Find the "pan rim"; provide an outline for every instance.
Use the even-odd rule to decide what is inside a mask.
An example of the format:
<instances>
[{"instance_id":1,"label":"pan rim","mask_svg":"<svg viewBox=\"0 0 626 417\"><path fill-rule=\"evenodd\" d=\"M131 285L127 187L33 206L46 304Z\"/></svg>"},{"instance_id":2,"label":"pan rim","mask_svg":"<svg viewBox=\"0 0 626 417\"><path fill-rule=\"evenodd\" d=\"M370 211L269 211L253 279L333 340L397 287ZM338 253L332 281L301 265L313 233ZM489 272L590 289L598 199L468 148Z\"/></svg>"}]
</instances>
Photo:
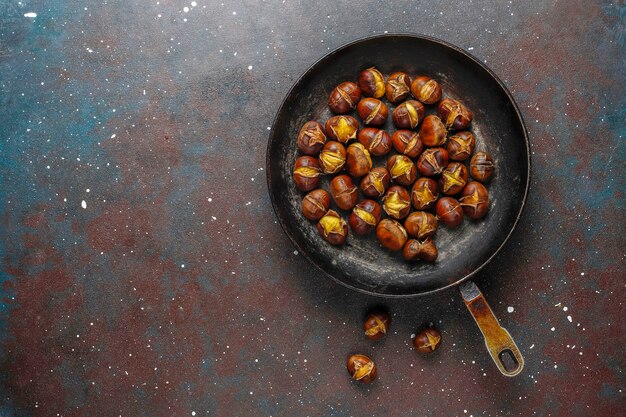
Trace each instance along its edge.
<instances>
[{"instance_id":1,"label":"pan rim","mask_svg":"<svg viewBox=\"0 0 626 417\"><path fill-rule=\"evenodd\" d=\"M416 33L400 32L394 32L367 36L355 39L340 46L325 54L308 67L297 79L283 98L273 120L266 149L266 180L271 203L275 215L282 229L299 252L312 264L325 275L342 286L367 295L385 298L414 298L433 294L459 285L474 276L493 260L506 244L517 227L525 208L531 181L531 152L528 131L520 109L510 91L498 76L485 64L468 52L453 44L435 37ZM270 150L275 134L277 120L282 112L287 100L291 97L296 87L319 65L336 54L356 44L382 38L395 38L403 37L429 41L441 45L461 54L475 63L492 77L504 92L512 105L521 126L526 149L526 156L527 174L520 205L511 228L501 243L483 263L454 282L435 289L415 293L401 294L393 294L371 291L351 285L339 279L316 263L294 238L281 218L277 204L271 193L272 188Z\"/></svg>"}]
</instances>

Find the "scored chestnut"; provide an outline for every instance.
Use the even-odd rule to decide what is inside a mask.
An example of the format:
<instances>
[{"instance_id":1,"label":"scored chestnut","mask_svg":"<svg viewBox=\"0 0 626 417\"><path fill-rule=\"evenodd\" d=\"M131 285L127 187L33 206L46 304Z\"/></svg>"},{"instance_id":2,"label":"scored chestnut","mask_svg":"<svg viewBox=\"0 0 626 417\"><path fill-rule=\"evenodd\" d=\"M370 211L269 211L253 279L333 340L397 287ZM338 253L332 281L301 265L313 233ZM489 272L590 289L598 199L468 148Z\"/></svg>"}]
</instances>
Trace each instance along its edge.
<instances>
[{"instance_id":1,"label":"scored chestnut","mask_svg":"<svg viewBox=\"0 0 626 417\"><path fill-rule=\"evenodd\" d=\"M392 251L398 251L403 248L408 238L407 233L403 226L398 221L386 218L380 221L376 228L376 234L379 241L382 246Z\"/></svg>"},{"instance_id":2,"label":"scored chestnut","mask_svg":"<svg viewBox=\"0 0 626 417\"><path fill-rule=\"evenodd\" d=\"M358 203L354 208L349 218L349 225L354 232L359 235L364 235L372 231L376 226L380 220L382 213L380 205L376 202L372 200L367 199Z\"/></svg>"},{"instance_id":3,"label":"scored chestnut","mask_svg":"<svg viewBox=\"0 0 626 417\"><path fill-rule=\"evenodd\" d=\"M413 341L413 344L416 350L423 353L430 353L436 350L440 344L442 339L441 334L437 329L433 327L429 327L416 335Z\"/></svg>"},{"instance_id":4,"label":"scored chestnut","mask_svg":"<svg viewBox=\"0 0 626 417\"><path fill-rule=\"evenodd\" d=\"M433 176L441 173L445 168L448 165L449 159L447 151L443 148L438 147L436 148L430 148L425 150L420 156L416 165L419 172L424 176Z\"/></svg>"},{"instance_id":5,"label":"scored chestnut","mask_svg":"<svg viewBox=\"0 0 626 417\"><path fill-rule=\"evenodd\" d=\"M409 130L396 130L392 136L392 144L396 151L411 158L416 158L422 153L424 146L417 132Z\"/></svg>"},{"instance_id":6,"label":"scored chestnut","mask_svg":"<svg viewBox=\"0 0 626 417\"><path fill-rule=\"evenodd\" d=\"M391 115L395 126L401 129L415 129L424 118L425 110L423 105L419 101L413 100L407 100L396 107Z\"/></svg>"},{"instance_id":7,"label":"scored chestnut","mask_svg":"<svg viewBox=\"0 0 626 417\"><path fill-rule=\"evenodd\" d=\"M349 113L356 108L357 104L361 98L361 91L355 82L343 82L333 89L329 97L328 104L331 111L336 114L345 114Z\"/></svg>"},{"instance_id":8,"label":"scored chestnut","mask_svg":"<svg viewBox=\"0 0 626 417\"><path fill-rule=\"evenodd\" d=\"M437 229L437 220L435 216L430 213L422 211L417 211L409 214L404 223L404 227L409 235L421 240L434 235Z\"/></svg>"},{"instance_id":9,"label":"scored chestnut","mask_svg":"<svg viewBox=\"0 0 626 417\"><path fill-rule=\"evenodd\" d=\"M455 199L451 197L446 196L439 199L436 204L436 213L438 220L442 221L445 225L451 228L457 227L464 222L463 211L461 206L459 202Z\"/></svg>"},{"instance_id":10,"label":"scored chestnut","mask_svg":"<svg viewBox=\"0 0 626 417\"><path fill-rule=\"evenodd\" d=\"M338 172L344 167L346 160L346 151L343 145L336 141L328 141L319 155L319 160L323 173L328 174L332 174Z\"/></svg>"},{"instance_id":11,"label":"scored chestnut","mask_svg":"<svg viewBox=\"0 0 626 417\"><path fill-rule=\"evenodd\" d=\"M365 336L371 340L379 340L383 338L386 334L389 328L391 321L391 317L387 312L383 311L372 311L366 318L363 325L364 329Z\"/></svg>"},{"instance_id":12,"label":"scored chestnut","mask_svg":"<svg viewBox=\"0 0 626 417\"><path fill-rule=\"evenodd\" d=\"M391 149L391 139L389 135L386 131L376 128L368 127L359 131L357 139L369 151L371 155L380 156L386 155Z\"/></svg>"},{"instance_id":13,"label":"scored chestnut","mask_svg":"<svg viewBox=\"0 0 626 417\"><path fill-rule=\"evenodd\" d=\"M368 173L372 168L372 161L368 150L360 143L354 143L349 145L347 150L346 169L352 177L361 177Z\"/></svg>"},{"instance_id":14,"label":"scored chestnut","mask_svg":"<svg viewBox=\"0 0 626 417\"><path fill-rule=\"evenodd\" d=\"M324 240L333 245L340 245L345 242L348 234L348 226L344 219L341 218L338 213L333 210L329 210L318 222L317 227L318 232Z\"/></svg>"},{"instance_id":15,"label":"scored chestnut","mask_svg":"<svg viewBox=\"0 0 626 417\"><path fill-rule=\"evenodd\" d=\"M489 207L489 194L485 186L480 183L475 181L471 181L463 188L459 201L465 214L471 219L479 219L485 216Z\"/></svg>"},{"instance_id":16,"label":"scored chestnut","mask_svg":"<svg viewBox=\"0 0 626 417\"><path fill-rule=\"evenodd\" d=\"M470 157L474 150L475 144L475 137L470 131L463 131L462 132L458 132L448 138L447 149L450 160L463 161Z\"/></svg>"},{"instance_id":17,"label":"scored chestnut","mask_svg":"<svg viewBox=\"0 0 626 417\"><path fill-rule=\"evenodd\" d=\"M409 213L411 206L410 197L406 189L403 187L395 185L389 188L383 199L383 210L391 217L398 220L405 218Z\"/></svg>"},{"instance_id":18,"label":"scored chestnut","mask_svg":"<svg viewBox=\"0 0 626 417\"><path fill-rule=\"evenodd\" d=\"M439 181L439 188L444 194L451 195L458 194L465 186L468 179L468 172L466 167L463 163L457 162L451 162L443 171Z\"/></svg>"},{"instance_id":19,"label":"scored chestnut","mask_svg":"<svg viewBox=\"0 0 626 417\"><path fill-rule=\"evenodd\" d=\"M423 260L429 262L435 262L438 257L438 250L434 242L431 238L427 238L422 241L411 239L407 241L403 249L403 258L408 261Z\"/></svg>"},{"instance_id":20,"label":"scored chestnut","mask_svg":"<svg viewBox=\"0 0 626 417\"><path fill-rule=\"evenodd\" d=\"M301 153L311 156L316 156L322 149L327 139L322 128L321 124L315 121L309 121L304 124L299 133L297 140L297 146Z\"/></svg>"},{"instance_id":21,"label":"scored chestnut","mask_svg":"<svg viewBox=\"0 0 626 417\"><path fill-rule=\"evenodd\" d=\"M473 179L482 182L486 182L490 181L494 174L495 166L492 157L488 153L484 152L477 152L472 158L470 162L470 173Z\"/></svg>"},{"instance_id":22,"label":"scored chestnut","mask_svg":"<svg viewBox=\"0 0 626 417\"><path fill-rule=\"evenodd\" d=\"M439 117L433 115L429 115L424 118L419 132L420 138L425 146L432 147L443 145L446 141L446 136L447 132L445 126Z\"/></svg>"},{"instance_id":23,"label":"scored chestnut","mask_svg":"<svg viewBox=\"0 0 626 417\"><path fill-rule=\"evenodd\" d=\"M376 379L377 373L376 365L372 359L364 355L358 354L348 356L346 367L347 365L347 370L351 377L355 380L368 384L372 382Z\"/></svg>"},{"instance_id":24,"label":"scored chestnut","mask_svg":"<svg viewBox=\"0 0 626 417\"><path fill-rule=\"evenodd\" d=\"M376 167L364 176L360 184L360 188L365 196L373 198L378 198L384 195L391 182L391 177L386 169L382 167Z\"/></svg>"},{"instance_id":25,"label":"scored chestnut","mask_svg":"<svg viewBox=\"0 0 626 417\"><path fill-rule=\"evenodd\" d=\"M439 195L437 182L432 179L425 177L421 177L413 185L411 193L411 199L413 206L418 210L428 210L434 207Z\"/></svg>"},{"instance_id":26,"label":"scored chestnut","mask_svg":"<svg viewBox=\"0 0 626 417\"><path fill-rule=\"evenodd\" d=\"M367 97L371 97L378 98L382 97L385 93L385 83L383 75L375 67L371 67L360 72L358 79L358 85L363 95Z\"/></svg>"},{"instance_id":27,"label":"scored chestnut","mask_svg":"<svg viewBox=\"0 0 626 417\"><path fill-rule=\"evenodd\" d=\"M411 185L417 178L417 168L410 158L404 155L394 155L387 160L387 169L394 181L402 185Z\"/></svg>"},{"instance_id":28,"label":"scored chestnut","mask_svg":"<svg viewBox=\"0 0 626 417\"><path fill-rule=\"evenodd\" d=\"M386 84L386 96L388 100L392 103L396 103L400 102L404 100L409 96L410 90L410 85L411 85L409 76L403 72L393 72L389 77Z\"/></svg>"},{"instance_id":29,"label":"scored chestnut","mask_svg":"<svg viewBox=\"0 0 626 417\"><path fill-rule=\"evenodd\" d=\"M438 110L439 117L444 121L447 129L462 130L467 129L471 122L473 117L472 112L463 104L457 100L446 98L439 103Z\"/></svg>"},{"instance_id":30,"label":"scored chestnut","mask_svg":"<svg viewBox=\"0 0 626 417\"><path fill-rule=\"evenodd\" d=\"M302 191L310 191L317 188L322 173L320 165L317 159L311 156L301 156L296 161L294 165L293 176L294 181L297 188Z\"/></svg>"},{"instance_id":31,"label":"scored chestnut","mask_svg":"<svg viewBox=\"0 0 626 417\"><path fill-rule=\"evenodd\" d=\"M382 126L386 122L388 115L388 108L383 102L375 98L365 98L358 102L357 111L364 124L368 126Z\"/></svg>"},{"instance_id":32,"label":"scored chestnut","mask_svg":"<svg viewBox=\"0 0 626 417\"><path fill-rule=\"evenodd\" d=\"M411 85L411 93L416 99L425 104L433 104L437 102L441 99L442 92L440 84L435 80L427 76L418 76L413 81Z\"/></svg>"},{"instance_id":33,"label":"scored chestnut","mask_svg":"<svg viewBox=\"0 0 626 417\"><path fill-rule=\"evenodd\" d=\"M330 192L334 200L338 207L344 210L350 210L355 206L358 196L357 189L352 180L348 175L338 175L330 181Z\"/></svg>"},{"instance_id":34,"label":"scored chestnut","mask_svg":"<svg viewBox=\"0 0 626 417\"><path fill-rule=\"evenodd\" d=\"M344 144L356 138L359 126L358 122L354 117L346 115L339 115L329 118L325 124L326 135L330 138Z\"/></svg>"},{"instance_id":35,"label":"scored chestnut","mask_svg":"<svg viewBox=\"0 0 626 417\"><path fill-rule=\"evenodd\" d=\"M331 201L328 192L322 189L315 189L307 194L303 199L302 204L302 210L303 214L308 220L317 221L329 210Z\"/></svg>"}]
</instances>

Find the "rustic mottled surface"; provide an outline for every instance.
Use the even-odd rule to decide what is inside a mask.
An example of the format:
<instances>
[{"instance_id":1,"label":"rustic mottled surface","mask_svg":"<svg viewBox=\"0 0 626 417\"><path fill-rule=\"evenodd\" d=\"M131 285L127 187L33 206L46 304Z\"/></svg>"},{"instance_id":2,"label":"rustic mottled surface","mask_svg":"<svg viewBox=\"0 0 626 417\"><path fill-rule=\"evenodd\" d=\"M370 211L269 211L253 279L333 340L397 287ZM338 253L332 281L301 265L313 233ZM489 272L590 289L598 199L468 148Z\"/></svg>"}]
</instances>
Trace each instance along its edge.
<instances>
[{"instance_id":1,"label":"rustic mottled surface","mask_svg":"<svg viewBox=\"0 0 626 417\"><path fill-rule=\"evenodd\" d=\"M0 416L364 416L585 416L624 415L625 402L624 213L625 55L623 2L590 1L500 2L364 1L361 5L309 2L120 1L21 1L0 1L0 128L1 298ZM533 152L532 188L527 208L514 238L477 280L504 325L512 332L527 360L524 374L511 380L499 375L456 291L413 300L382 300L351 292L322 277L296 252L274 219L267 193L264 166L267 135L275 110L295 79L317 58L348 40L383 32L420 32L453 42L486 62L509 86L527 120ZM369 343L358 330L363 313L380 302L393 311L393 331L383 343ZM343 366L347 353L357 351L372 355L379 363L379 379L370 388L350 383ZM441 350L428 358L411 350L410 337L417 327L433 320L445 336Z\"/></svg>"}]
</instances>

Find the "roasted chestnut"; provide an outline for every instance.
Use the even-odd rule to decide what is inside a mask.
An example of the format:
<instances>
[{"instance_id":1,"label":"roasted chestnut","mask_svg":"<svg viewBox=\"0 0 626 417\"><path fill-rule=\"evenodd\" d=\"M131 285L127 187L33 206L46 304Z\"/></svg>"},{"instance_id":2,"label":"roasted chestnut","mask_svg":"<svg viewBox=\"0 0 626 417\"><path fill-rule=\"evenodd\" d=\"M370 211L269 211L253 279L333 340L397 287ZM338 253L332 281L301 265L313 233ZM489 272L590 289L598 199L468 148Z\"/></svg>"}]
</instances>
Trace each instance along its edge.
<instances>
[{"instance_id":1,"label":"roasted chestnut","mask_svg":"<svg viewBox=\"0 0 626 417\"><path fill-rule=\"evenodd\" d=\"M445 127L440 118L434 115L427 115L424 119L419 132L420 138L425 146L433 147L443 145L446 141L446 136L447 132Z\"/></svg>"},{"instance_id":2,"label":"roasted chestnut","mask_svg":"<svg viewBox=\"0 0 626 417\"><path fill-rule=\"evenodd\" d=\"M346 151L343 145L336 141L328 141L326 144L320 154L319 159L323 173L328 174L332 174L340 171L344 167L346 160Z\"/></svg>"},{"instance_id":3,"label":"roasted chestnut","mask_svg":"<svg viewBox=\"0 0 626 417\"><path fill-rule=\"evenodd\" d=\"M318 232L324 240L333 245L340 245L344 243L348 234L348 226L344 219L341 218L338 213L333 210L329 210L319 221L317 225Z\"/></svg>"},{"instance_id":4,"label":"roasted chestnut","mask_svg":"<svg viewBox=\"0 0 626 417\"><path fill-rule=\"evenodd\" d=\"M408 234L411 236L421 240L434 235L437 229L437 220L435 216L430 213L423 211L415 211L408 216L404 222L404 226Z\"/></svg>"},{"instance_id":5,"label":"roasted chestnut","mask_svg":"<svg viewBox=\"0 0 626 417\"><path fill-rule=\"evenodd\" d=\"M371 155L380 156L386 155L391 150L391 139L387 132L381 129L368 127L361 130L358 134L358 141L365 146L365 148L369 151Z\"/></svg>"},{"instance_id":6,"label":"roasted chestnut","mask_svg":"<svg viewBox=\"0 0 626 417\"><path fill-rule=\"evenodd\" d=\"M355 82L343 82L333 89L329 97L328 105L331 111L336 114L345 114L349 113L356 108L357 104L361 98L361 91Z\"/></svg>"},{"instance_id":7,"label":"roasted chestnut","mask_svg":"<svg viewBox=\"0 0 626 417\"><path fill-rule=\"evenodd\" d=\"M448 164L449 160L447 151L443 148L438 147L436 148L430 148L425 150L420 156L416 165L420 173L424 176L433 176L441 173Z\"/></svg>"},{"instance_id":8,"label":"roasted chestnut","mask_svg":"<svg viewBox=\"0 0 626 417\"><path fill-rule=\"evenodd\" d=\"M442 95L441 87L438 82L431 78L427 76L417 76L413 81L411 85L411 92L414 97L421 102L425 104L433 104L437 102L441 99L441 93Z\"/></svg>"},{"instance_id":9,"label":"roasted chestnut","mask_svg":"<svg viewBox=\"0 0 626 417\"><path fill-rule=\"evenodd\" d=\"M302 204L302 210L303 214L308 220L317 221L329 210L331 201L330 200L330 195L324 189L315 189L307 194L303 199Z\"/></svg>"},{"instance_id":10,"label":"roasted chestnut","mask_svg":"<svg viewBox=\"0 0 626 417\"><path fill-rule=\"evenodd\" d=\"M347 370L351 377L355 380L368 384L372 382L376 379L377 373L376 365L372 359L364 355L356 354L347 358Z\"/></svg>"},{"instance_id":11,"label":"roasted chestnut","mask_svg":"<svg viewBox=\"0 0 626 417\"><path fill-rule=\"evenodd\" d=\"M419 101L413 100L407 100L396 107L391 115L395 126L401 129L415 129L424 118L425 108Z\"/></svg>"},{"instance_id":12,"label":"roasted chestnut","mask_svg":"<svg viewBox=\"0 0 626 417\"><path fill-rule=\"evenodd\" d=\"M383 338L387 332L389 328L391 321L391 317L387 312L381 311L374 311L367 316L364 323L364 332L367 338L371 340L379 340Z\"/></svg>"},{"instance_id":13,"label":"roasted chestnut","mask_svg":"<svg viewBox=\"0 0 626 417\"><path fill-rule=\"evenodd\" d=\"M486 182L490 181L494 174L495 166L492 157L488 153L484 152L477 152L472 158L470 162L470 173L473 179L482 182Z\"/></svg>"},{"instance_id":14,"label":"roasted chestnut","mask_svg":"<svg viewBox=\"0 0 626 417\"><path fill-rule=\"evenodd\" d=\"M358 203L354 208L349 218L349 225L354 232L359 235L364 235L372 231L376 226L380 220L382 213L380 205L376 202L372 200L367 199Z\"/></svg>"},{"instance_id":15,"label":"roasted chestnut","mask_svg":"<svg viewBox=\"0 0 626 417\"><path fill-rule=\"evenodd\" d=\"M382 246L393 251L398 251L403 248L407 240L407 232L399 222L395 220L386 218L380 221L376 228L376 234L379 241Z\"/></svg>"},{"instance_id":16,"label":"roasted chestnut","mask_svg":"<svg viewBox=\"0 0 626 417\"><path fill-rule=\"evenodd\" d=\"M393 180L399 184L404 185L411 185L417 178L417 169L411 159L404 155L394 155L387 160L387 168Z\"/></svg>"},{"instance_id":17,"label":"roasted chestnut","mask_svg":"<svg viewBox=\"0 0 626 417\"><path fill-rule=\"evenodd\" d=\"M439 181L439 188L444 194L451 195L459 193L467 183L468 177L467 167L463 163L457 162L451 162L443 171Z\"/></svg>"},{"instance_id":18,"label":"roasted chestnut","mask_svg":"<svg viewBox=\"0 0 626 417\"><path fill-rule=\"evenodd\" d=\"M296 161L294 165L293 178L297 188L302 191L310 191L314 189L318 186L322 172L318 160L311 156L301 156Z\"/></svg>"},{"instance_id":19,"label":"roasted chestnut","mask_svg":"<svg viewBox=\"0 0 626 417\"><path fill-rule=\"evenodd\" d=\"M354 177L360 177L368 173L372 167L372 161L368 150L360 143L354 143L348 146L346 164L345 166L350 175Z\"/></svg>"},{"instance_id":20,"label":"roasted chestnut","mask_svg":"<svg viewBox=\"0 0 626 417\"><path fill-rule=\"evenodd\" d=\"M358 122L354 117L346 115L337 115L339 116L334 116L327 120L325 127L327 136L332 139L344 144L351 140L356 139L359 126Z\"/></svg>"},{"instance_id":21,"label":"roasted chestnut","mask_svg":"<svg viewBox=\"0 0 626 417\"><path fill-rule=\"evenodd\" d=\"M402 101L406 99L409 95L410 91L410 85L411 85L409 76L403 72L394 72L388 77L386 84L386 96L389 101L393 103L397 103Z\"/></svg>"},{"instance_id":22,"label":"roasted chestnut","mask_svg":"<svg viewBox=\"0 0 626 417\"><path fill-rule=\"evenodd\" d=\"M297 141L297 146L301 153L312 156L318 155L326 142L326 137L322 128L321 124L315 121L309 121L304 124L299 133Z\"/></svg>"},{"instance_id":23,"label":"roasted chestnut","mask_svg":"<svg viewBox=\"0 0 626 417\"><path fill-rule=\"evenodd\" d=\"M349 210L353 208L357 202L358 194L357 189L352 180L348 175L338 175L330 181L330 192L334 200L338 207L344 210Z\"/></svg>"},{"instance_id":24,"label":"roasted chestnut","mask_svg":"<svg viewBox=\"0 0 626 417\"><path fill-rule=\"evenodd\" d=\"M408 240L405 245L403 249L403 256L405 260L410 261L414 261L420 259L429 262L435 262L438 256L438 251L436 246L434 242L431 238L427 238L423 241L420 241L413 239Z\"/></svg>"},{"instance_id":25,"label":"roasted chestnut","mask_svg":"<svg viewBox=\"0 0 626 417\"><path fill-rule=\"evenodd\" d=\"M438 219L444 223L447 227L454 228L458 226L463 223L463 211L461 206L459 202L455 199L451 197L442 197L437 201L436 206L436 212Z\"/></svg>"},{"instance_id":26,"label":"roasted chestnut","mask_svg":"<svg viewBox=\"0 0 626 417\"><path fill-rule=\"evenodd\" d=\"M467 129L471 122L473 117L472 112L467 107L457 100L446 98L439 103L438 110L439 116L444 123L447 129L462 130Z\"/></svg>"},{"instance_id":27,"label":"roasted chestnut","mask_svg":"<svg viewBox=\"0 0 626 417\"><path fill-rule=\"evenodd\" d=\"M411 199L413 206L418 210L430 210L435 204L439 195L438 192L438 186L435 180L425 177L421 177L413 185L411 193Z\"/></svg>"},{"instance_id":28,"label":"roasted chestnut","mask_svg":"<svg viewBox=\"0 0 626 417\"><path fill-rule=\"evenodd\" d=\"M441 341L441 334L435 327L430 327L417 334L413 340L413 344L416 350L423 353L431 353L437 349Z\"/></svg>"},{"instance_id":29,"label":"roasted chestnut","mask_svg":"<svg viewBox=\"0 0 626 417\"><path fill-rule=\"evenodd\" d=\"M376 167L364 176L360 184L360 188L365 196L373 198L378 198L383 196L390 184L391 178L387 170L382 167Z\"/></svg>"},{"instance_id":30,"label":"roasted chestnut","mask_svg":"<svg viewBox=\"0 0 626 417\"><path fill-rule=\"evenodd\" d=\"M421 153L424 147L422 142L419 136L416 132L409 130L396 130L392 136L392 144L396 151L411 158L417 158Z\"/></svg>"},{"instance_id":31,"label":"roasted chestnut","mask_svg":"<svg viewBox=\"0 0 626 417\"><path fill-rule=\"evenodd\" d=\"M472 219L479 219L485 216L489 207L489 194L485 186L480 183L475 181L471 181L463 188L459 201L463 210L468 217Z\"/></svg>"},{"instance_id":32,"label":"roasted chestnut","mask_svg":"<svg viewBox=\"0 0 626 417\"><path fill-rule=\"evenodd\" d=\"M470 157L473 152L475 145L475 137L471 132L467 131L461 131L463 132L458 132L448 138L447 146L447 150L449 154L451 160L459 161L463 161Z\"/></svg>"},{"instance_id":33,"label":"roasted chestnut","mask_svg":"<svg viewBox=\"0 0 626 417\"><path fill-rule=\"evenodd\" d=\"M371 97L378 98L382 97L385 93L385 83L383 75L375 68L371 67L360 72L358 79L358 85L363 95L367 97Z\"/></svg>"},{"instance_id":34,"label":"roasted chestnut","mask_svg":"<svg viewBox=\"0 0 626 417\"><path fill-rule=\"evenodd\" d=\"M383 198L383 210L391 217L398 220L402 219L408 215L411 207L410 197L406 189L400 186L391 186Z\"/></svg>"},{"instance_id":35,"label":"roasted chestnut","mask_svg":"<svg viewBox=\"0 0 626 417\"><path fill-rule=\"evenodd\" d=\"M388 108L383 102L375 98L365 98L358 102L357 111L364 124L368 126L382 126L386 122L388 115Z\"/></svg>"}]
</instances>

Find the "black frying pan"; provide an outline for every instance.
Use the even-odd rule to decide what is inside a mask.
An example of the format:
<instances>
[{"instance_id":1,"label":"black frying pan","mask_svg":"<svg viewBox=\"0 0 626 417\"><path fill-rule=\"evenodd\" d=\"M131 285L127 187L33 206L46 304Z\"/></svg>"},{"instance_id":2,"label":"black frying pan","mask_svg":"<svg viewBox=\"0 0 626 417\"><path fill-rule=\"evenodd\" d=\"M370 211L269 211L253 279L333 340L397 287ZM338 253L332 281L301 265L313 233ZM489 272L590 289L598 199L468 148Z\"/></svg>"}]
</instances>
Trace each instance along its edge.
<instances>
[{"instance_id":1,"label":"black frying pan","mask_svg":"<svg viewBox=\"0 0 626 417\"><path fill-rule=\"evenodd\" d=\"M267 152L267 180L273 206L282 228L303 255L335 281L352 289L372 295L395 297L424 295L463 283L461 291L467 305L484 335L488 349L502 373L508 376L518 375L523 366L523 358L507 331L501 327L477 287L469 279L496 255L511 235L520 217L529 186L530 160L528 137L520 112L511 95L493 72L475 58L459 48L439 40L423 36L394 34L361 39L334 50L311 66L292 87L277 113L271 130ZM427 74L440 82L445 96L459 99L472 110L474 117L471 129L477 138L476 150L486 150L493 156L496 167L496 175L488 187L491 201L489 214L483 219L476 222L466 220L460 228L450 230L440 226L435 239L440 254L437 263L406 263L399 254L384 253L374 236L358 237L352 233L343 247L334 247L325 242L318 234L314 223L308 221L301 213L302 193L297 190L292 179L293 164L298 156L296 138L301 127L307 120L318 120L323 124L332 115L327 105L329 93L339 83L348 80L356 81L359 71L375 65L384 75L400 70L412 75ZM390 116L384 130L394 131ZM383 158L374 158L374 166L385 164ZM427 113L433 112L437 106L427 106ZM350 214L333 207L346 218ZM329 189L325 180L322 187Z\"/></svg>"}]
</instances>

